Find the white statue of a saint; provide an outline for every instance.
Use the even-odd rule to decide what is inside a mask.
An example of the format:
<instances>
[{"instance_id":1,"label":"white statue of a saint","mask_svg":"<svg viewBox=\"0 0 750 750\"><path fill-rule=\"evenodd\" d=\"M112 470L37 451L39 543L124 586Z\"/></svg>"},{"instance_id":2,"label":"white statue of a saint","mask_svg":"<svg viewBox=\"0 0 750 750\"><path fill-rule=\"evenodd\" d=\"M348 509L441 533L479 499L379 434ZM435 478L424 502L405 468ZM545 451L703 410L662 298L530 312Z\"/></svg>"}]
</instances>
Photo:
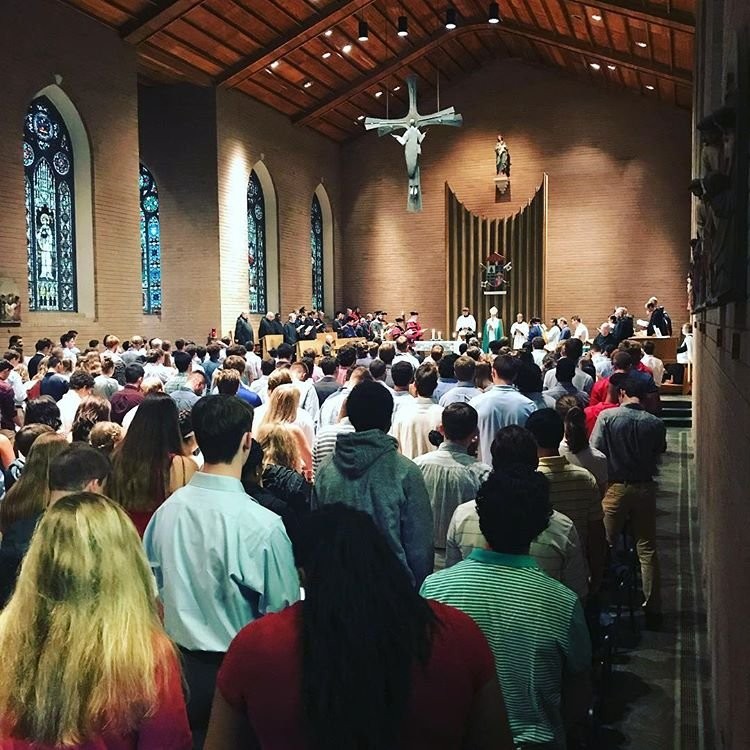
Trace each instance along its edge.
<instances>
[{"instance_id":1,"label":"white statue of a saint","mask_svg":"<svg viewBox=\"0 0 750 750\"><path fill-rule=\"evenodd\" d=\"M409 126L402 135L392 134L393 137L404 147L407 170L409 181L409 196L417 196L419 192L419 157L421 154L421 144L426 136L426 132L420 131L416 125L414 119L410 119Z\"/></svg>"},{"instance_id":2,"label":"white statue of a saint","mask_svg":"<svg viewBox=\"0 0 750 750\"><path fill-rule=\"evenodd\" d=\"M40 279L54 280L53 269L54 255L52 218L51 213L47 210L42 209L38 215L38 224L36 232L37 247L39 251L40 265Z\"/></svg>"}]
</instances>

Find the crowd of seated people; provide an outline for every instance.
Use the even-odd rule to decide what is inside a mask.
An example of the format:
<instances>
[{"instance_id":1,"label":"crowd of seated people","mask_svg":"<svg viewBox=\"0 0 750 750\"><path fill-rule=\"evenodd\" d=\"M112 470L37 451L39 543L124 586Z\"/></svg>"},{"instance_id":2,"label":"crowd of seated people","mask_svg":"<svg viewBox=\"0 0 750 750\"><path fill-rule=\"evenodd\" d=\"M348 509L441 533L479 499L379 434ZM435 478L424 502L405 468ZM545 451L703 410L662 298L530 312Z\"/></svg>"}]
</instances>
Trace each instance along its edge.
<instances>
[{"instance_id":1,"label":"crowd of seated people","mask_svg":"<svg viewBox=\"0 0 750 750\"><path fill-rule=\"evenodd\" d=\"M658 465L666 444L653 351L614 332L626 312L601 329L586 353L588 330L578 315L546 329L536 317L486 348L471 335L452 351L440 344L417 352L418 315L389 328L385 312L364 316L355 308L333 319L342 331L353 317L370 325L363 341L297 352L288 340L260 358L247 315L238 317L235 340L209 339L205 346L186 340L105 337L80 351L75 330L38 343L28 358L17 335L0 363L0 653L0 749L170 750L246 748L463 748L560 750L583 746L591 700L592 648L586 614L596 608L610 549L629 520L641 566L646 627L660 628L662 614L659 560L654 540ZM301 308L279 336L305 325L329 324ZM274 315L263 317L265 331L278 331Z\"/></svg>"}]
</instances>

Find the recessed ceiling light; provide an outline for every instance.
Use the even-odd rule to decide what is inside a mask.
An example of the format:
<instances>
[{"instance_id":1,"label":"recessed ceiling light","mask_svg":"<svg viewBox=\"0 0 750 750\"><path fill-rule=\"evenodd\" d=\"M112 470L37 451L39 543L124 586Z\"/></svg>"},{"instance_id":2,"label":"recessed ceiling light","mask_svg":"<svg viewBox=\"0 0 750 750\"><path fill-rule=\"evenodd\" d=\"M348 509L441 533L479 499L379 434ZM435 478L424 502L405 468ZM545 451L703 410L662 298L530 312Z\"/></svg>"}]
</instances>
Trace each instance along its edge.
<instances>
[{"instance_id":1,"label":"recessed ceiling light","mask_svg":"<svg viewBox=\"0 0 750 750\"><path fill-rule=\"evenodd\" d=\"M640 41L638 42L636 42L636 46L640 47L641 48L647 48L648 44L646 42Z\"/></svg>"},{"instance_id":2,"label":"recessed ceiling light","mask_svg":"<svg viewBox=\"0 0 750 750\"><path fill-rule=\"evenodd\" d=\"M378 91L376 92L375 92L374 96L377 98L381 97L383 93L382 91Z\"/></svg>"},{"instance_id":3,"label":"recessed ceiling light","mask_svg":"<svg viewBox=\"0 0 750 750\"><path fill-rule=\"evenodd\" d=\"M352 46L351 44L347 44L342 47L342 52L346 54L349 54L352 50Z\"/></svg>"},{"instance_id":4,"label":"recessed ceiling light","mask_svg":"<svg viewBox=\"0 0 750 750\"><path fill-rule=\"evenodd\" d=\"M614 71L616 70L616 66L611 64L610 64L607 66L610 71Z\"/></svg>"},{"instance_id":5,"label":"recessed ceiling light","mask_svg":"<svg viewBox=\"0 0 750 750\"><path fill-rule=\"evenodd\" d=\"M593 13L591 17L594 21L598 22L602 20L602 16L600 14L596 13L594 15Z\"/></svg>"},{"instance_id":6,"label":"recessed ceiling light","mask_svg":"<svg viewBox=\"0 0 750 750\"><path fill-rule=\"evenodd\" d=\"M363 115L359 115L357 119L358 121L362 121L363 120L365 116Z\"/></svg>"},{"instance_id":7,"label":"recessed ceiling light","mask_svg":"<svg viewBox=\"0 0 750 750\"><path fill-rule=\"evenodd\" d=\"M330 29L323 34L327 37L330 37L333 33L334 32Z\"/></svg>"},{"instance_id":8,"label":"recessed ceiling light","mask_svg":"<svg viewBox=\"0 0 750 750\"><path fill-rule=\"evenodd\" d=\"M330 58L332 53L329 51L327 51L323 53L322 57L323 59L327 59Z\"/></svg>"},{"instance_id":9,"label":"recessed ceiling light","mask_svg":"<svg viewBox=\"0 0 750 750\"><path fill-rule=\"evenodd\" d=\"M280 64L278 60L273 62L272 62L270 67L273 69L277 68L279 65Z\"/></svg>"},{"instance_id":10,"label":"recessed ceiling light","mask_svg":"<svg viewBox=\"0 0 750 750\"><path fill-rule=\"evenodd\" d=\"M656 88L652 85L648 84L647 86L646 84L646 89L650 91L654 91L655 89Z\"/></svg>"},{"instance_id":11,"label":"recessed ceiling light","mask_svg":"<svg viewBox=\"0 0 750 750\"><path fill-rule=\"evenodd\" d=\"M311 87L312 87L313 83L310 81L306 81L304 84L304 88L307 89Z\"/></svg>"},{"instance_id":12,"label":"recessed ceiling light","mask_svg":"<svg viewBox=\"0 0 750 750\"><path fill-rule=\"evenodd\" d=\"M597 71L601 69L601 65L598 63L590 63L590 67L594 70Z\"/></svg>"},{"instance_id":13,"label":"recessed ceiling light","mask_svg":"<svg viewBox=\"0 0 750 750\"><path fill-rule=\"evenodd\" d=\"M394 92L398 92L400 89L401 88L400 85L396 85L393 90Z\"/></svg>"}]
</instances>

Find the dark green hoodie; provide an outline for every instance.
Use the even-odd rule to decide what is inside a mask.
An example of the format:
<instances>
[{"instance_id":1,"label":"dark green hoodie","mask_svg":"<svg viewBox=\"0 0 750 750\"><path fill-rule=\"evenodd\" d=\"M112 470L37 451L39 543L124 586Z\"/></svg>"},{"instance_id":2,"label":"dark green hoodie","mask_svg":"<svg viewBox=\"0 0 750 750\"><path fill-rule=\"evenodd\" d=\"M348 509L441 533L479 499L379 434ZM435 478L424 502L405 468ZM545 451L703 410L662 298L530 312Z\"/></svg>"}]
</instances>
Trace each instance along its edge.
<instances>
[{"instance_id":1,"label":"dark green hoodie","mask_svg":"<svg viewBox=\"0 0 750 750\"><path fill-rule=\"evenodd\" d=\"M389 542L393 550L408 569L417 588L433 568L432 528L433 522L429 498L421 471L412 461L398 453L396 440L379 430L363 431L338 435L334 453L323 462L316 476L313 492L313 507L342 502L370 514Z\"/></svg>"}]
</instances>

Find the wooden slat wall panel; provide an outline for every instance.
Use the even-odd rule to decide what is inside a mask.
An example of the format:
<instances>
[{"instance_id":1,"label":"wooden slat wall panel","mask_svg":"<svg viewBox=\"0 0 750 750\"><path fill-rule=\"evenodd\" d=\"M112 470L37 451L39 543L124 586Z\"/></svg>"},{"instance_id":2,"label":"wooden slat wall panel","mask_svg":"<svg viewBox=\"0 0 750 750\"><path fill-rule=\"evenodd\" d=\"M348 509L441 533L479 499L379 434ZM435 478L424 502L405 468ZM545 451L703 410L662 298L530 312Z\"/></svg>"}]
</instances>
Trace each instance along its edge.
<instances>
[{"instance_id":1,"label":"wooden slat wall panel","mask_svg":"<svg viewBox=\"0 0 750 750\"><path fill-rule=\"evenodd\" d=\"M542 313L544 306L543 293L546 246L547 198L548 185L546 174L534 197L516 213L506 217L492 219L472 213L461 203L447 182L445 186L445 210L447 273L447 316L445 334L451 332L453 323L464 305L469 305L478 321L488 317L490 307L497 306L508 331L517 312L522 311L527 317ZM493 252L500 252L514 266L508 276L509 286L508 295L485 295L481 285L483 278L482 267Z\"/></svg>"}]
</instances>

